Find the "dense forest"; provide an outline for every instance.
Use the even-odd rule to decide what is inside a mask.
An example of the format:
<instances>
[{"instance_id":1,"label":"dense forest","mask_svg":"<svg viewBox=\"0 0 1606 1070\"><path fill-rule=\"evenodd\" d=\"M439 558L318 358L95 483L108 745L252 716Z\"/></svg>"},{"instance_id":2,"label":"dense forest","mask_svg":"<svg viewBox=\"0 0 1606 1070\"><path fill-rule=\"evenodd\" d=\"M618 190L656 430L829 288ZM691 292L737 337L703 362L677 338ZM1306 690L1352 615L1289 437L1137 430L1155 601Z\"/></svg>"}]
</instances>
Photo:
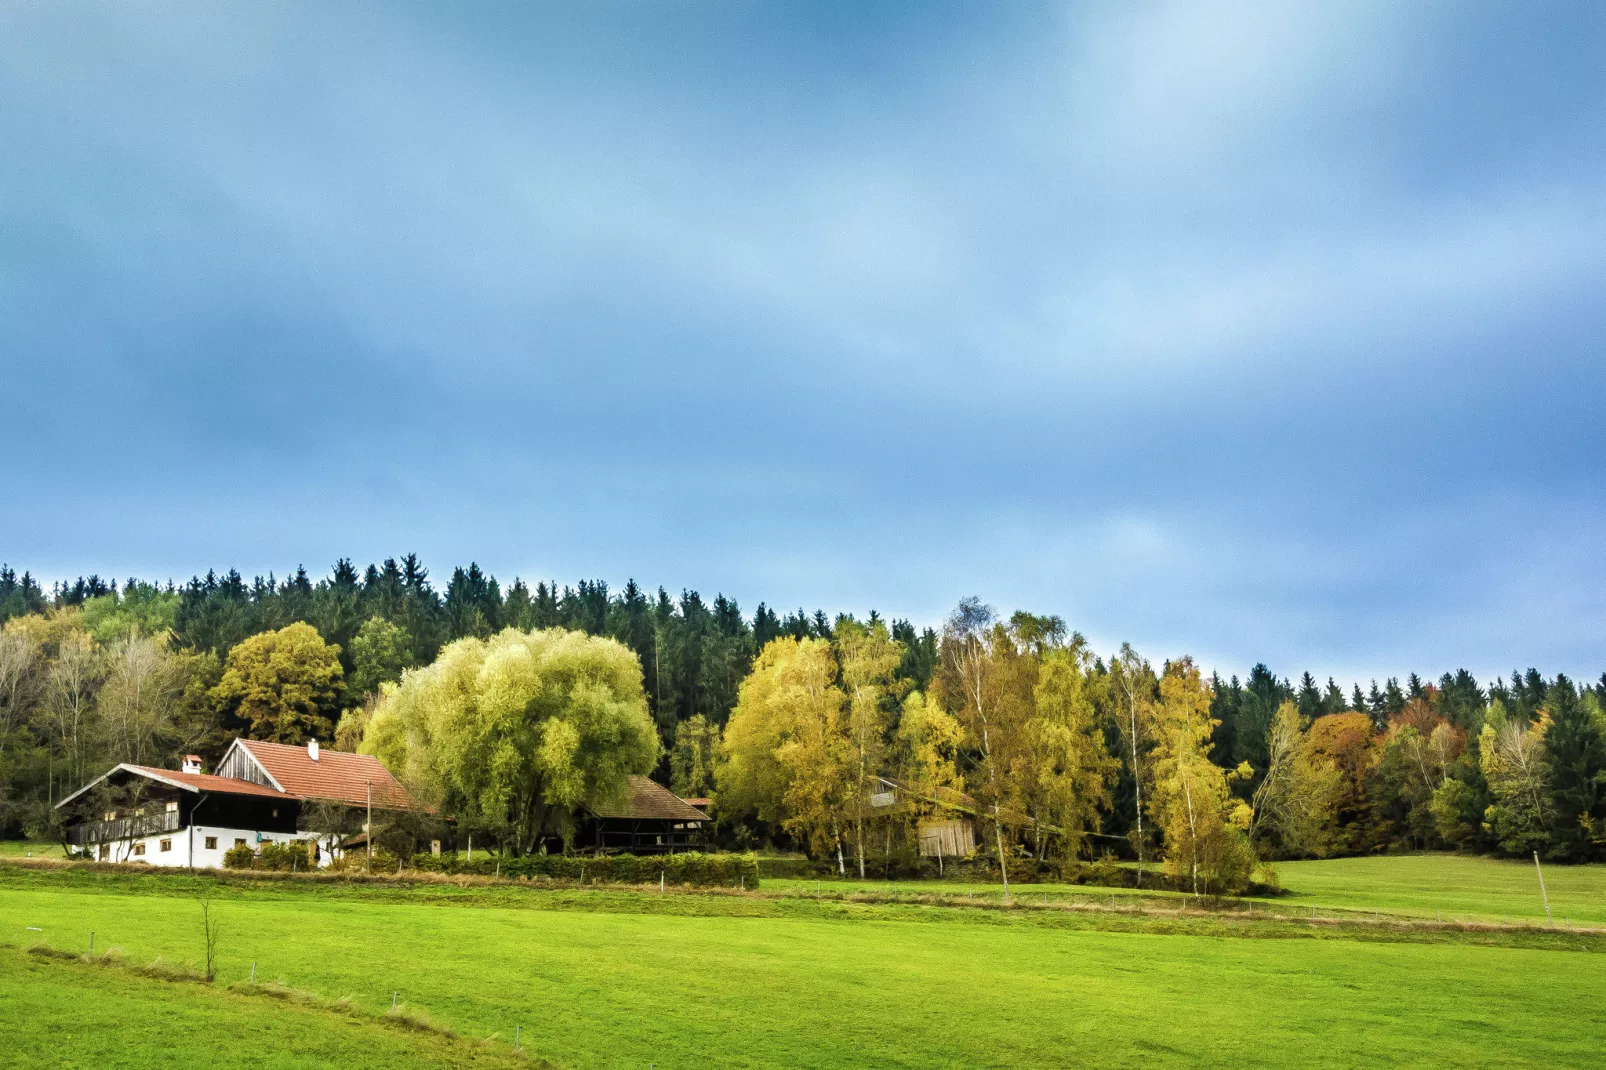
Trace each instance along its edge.
<instances>
[{"instance_id":1,"label":"dense forest","mask_svg":"<svg viewBox=\"0 0 1606 1070\"><path fill-rule=\"evenodd\" d=\"M520 647L545 650L545 640L513 635L557 628L615 642L628 667L601 649L573 654L620 680L635 679L657 743L642 742L633 754L684 795L713 795L729 842L796 847L844 862L908 847L889 827L867 835L867 798L881 776L926 798L962 798L985 826L998 860L1149 856L1243 876L1255 860L1439 847L1576 861L1606 857L1606 674L1592 686L1530 670L1484 684L1465 671L1344 687L1302 673L1297 683L1257 664L1245 678L1206 676L1184 655L1154 665L1130 647L1102 656L1056 617L1001 616L971 599L937 631L900 620L757 608L749 618L732 599L592 582L503 585L475 565L455 569L441 591L414 555L359 569L343 559L324 580L207 574L180 586L89 577L43 590L28 574L0 567L0 831L11 836L45 829L51 802L119 760L164 765L192 750L212 762L234 734L294 742L313 736L381 753L390 765L415 760L385 741L433 678ZM497 843L508 841L510 821L463 794L440 798Z\"/></svg>"}]
</instances>

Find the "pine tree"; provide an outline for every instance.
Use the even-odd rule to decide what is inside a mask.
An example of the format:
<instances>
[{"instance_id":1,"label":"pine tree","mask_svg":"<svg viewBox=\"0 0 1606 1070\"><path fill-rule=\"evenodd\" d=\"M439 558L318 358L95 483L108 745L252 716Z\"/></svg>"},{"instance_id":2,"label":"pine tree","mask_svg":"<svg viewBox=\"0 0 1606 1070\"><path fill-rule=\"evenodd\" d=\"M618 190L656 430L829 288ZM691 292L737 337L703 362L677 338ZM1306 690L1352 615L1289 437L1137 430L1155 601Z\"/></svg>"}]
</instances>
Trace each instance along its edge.
<instances>
[{"instance_id":1,"label":"pine tree","mask_svg":"<svg viewBox=\"0 0 1606 1070\"><path fill-rule=\"evenodd\" d=\"M1296 702L1301 714L1305 719L1313 720L1323 714L1323 694L1319 689L1313 676L1307 671L1302 676Z\"/></svg>"},{"instance_id":2,"label":"pine tree","mask_svg":"<svg viewBox=\"0 0 1606 1070\"><path fill-rule=\"evenodd\" d=\"M1349 708L1342 690L1333 678L1329 676L1322 705L1323 715L1327 714L1347 712Z\"/></svg>"},{"instance_id":3,"label":"pine tree","mask_svg":"<svg viewBox=\"0 0 1606 1070\"><path fill-rule=\"evenodd\" d=\"M1554 813L1550 836L1551 850L1556 858L1574 861L1587 861L1602 854L1600 833L1606 832L1606 717L1591 690L1580 694L1566 675L1558 675L1549 689L1544 709L1550 723L1544 738Z\"/></svg>"}]
</instances>

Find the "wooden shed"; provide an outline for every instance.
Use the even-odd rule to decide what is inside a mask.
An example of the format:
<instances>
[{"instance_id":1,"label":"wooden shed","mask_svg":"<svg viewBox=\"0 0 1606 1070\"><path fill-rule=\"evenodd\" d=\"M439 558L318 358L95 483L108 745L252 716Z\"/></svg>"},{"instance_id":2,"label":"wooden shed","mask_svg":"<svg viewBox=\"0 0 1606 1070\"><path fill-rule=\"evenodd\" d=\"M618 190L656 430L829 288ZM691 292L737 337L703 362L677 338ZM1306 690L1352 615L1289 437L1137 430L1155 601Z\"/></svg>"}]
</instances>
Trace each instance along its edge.
<instances>
[{"instance_id":1,"label":"wooden shed","mask_svg":"<svg viewBox=\"0 0 1606 1070\"><path fill-rule=\"evenodd\" d=\"M659 784L644 776L630 776L625 797L614 805L588 809L581 818L575 839L576 848L604 853L652 854L701 849L706 841L706 827L711 823L707 815Z\"/></svg>"}]
</instances>

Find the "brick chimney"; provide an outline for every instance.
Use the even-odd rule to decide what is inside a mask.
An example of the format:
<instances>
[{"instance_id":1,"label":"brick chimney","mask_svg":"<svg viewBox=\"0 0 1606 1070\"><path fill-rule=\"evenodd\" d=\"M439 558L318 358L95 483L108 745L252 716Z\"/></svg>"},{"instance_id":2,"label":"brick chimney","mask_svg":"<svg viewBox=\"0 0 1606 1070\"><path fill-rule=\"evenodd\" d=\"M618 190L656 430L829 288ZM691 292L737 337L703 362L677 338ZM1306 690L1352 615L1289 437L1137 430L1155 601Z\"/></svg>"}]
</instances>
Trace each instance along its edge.
<instances>
[{"instance_id":1,"label":"brick chimney","mask_svg":"<svg viewBox=\"0 0 1606 1070\"><path fill-rule=\"evenodd\" d=\"M200 774L202 771L202 761L199 755L189 754L184 756L181 769L183 773L190 774Z\"/></svg>"},{"instance_id":2,"label":"brick chimney","mask_svg":"<svg viewBox=\"0 0 1606 1070\"><path fill-rule=\"evenodd\" d=\"M318 762L320 755L319 742L315 739L309 739L307 746L308 755L311 761Z\"/></svg>"}]
</instances>

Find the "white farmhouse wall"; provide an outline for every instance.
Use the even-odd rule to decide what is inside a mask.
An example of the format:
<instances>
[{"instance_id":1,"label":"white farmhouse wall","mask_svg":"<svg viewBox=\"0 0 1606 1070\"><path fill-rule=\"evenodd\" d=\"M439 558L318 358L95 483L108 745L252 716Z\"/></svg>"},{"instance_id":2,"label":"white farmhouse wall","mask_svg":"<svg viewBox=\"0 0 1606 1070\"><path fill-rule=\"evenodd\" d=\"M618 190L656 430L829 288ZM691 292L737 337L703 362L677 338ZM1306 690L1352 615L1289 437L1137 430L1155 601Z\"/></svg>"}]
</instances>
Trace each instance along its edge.
<instances>
[{"instance_id":1,"label":"white farmhouse wall","mask_svg":"<svg viewBox=\"0 0 1606 1070\"><path fill-rule=\"evenodd\" d=\"M255 849L268 842L285 844L309 837L304 834L268 832L198 825L128 841L119 841L108 844L109 856L105 861L143 863L153 866L169 867L224 868L224 854L240 840ZM320 863L326 866L330 860L330 853L326 844L321 852ZM93 858L100 858L100 845L85 845ZM169 839L171 850L162 851L160 843ZM209 837L215 838L216 846L209 849L205 845ZM136 854L136 845L144 845L144 854ZM190 854L193 835L193 862Z\"/></svg>"}]
</instances>

